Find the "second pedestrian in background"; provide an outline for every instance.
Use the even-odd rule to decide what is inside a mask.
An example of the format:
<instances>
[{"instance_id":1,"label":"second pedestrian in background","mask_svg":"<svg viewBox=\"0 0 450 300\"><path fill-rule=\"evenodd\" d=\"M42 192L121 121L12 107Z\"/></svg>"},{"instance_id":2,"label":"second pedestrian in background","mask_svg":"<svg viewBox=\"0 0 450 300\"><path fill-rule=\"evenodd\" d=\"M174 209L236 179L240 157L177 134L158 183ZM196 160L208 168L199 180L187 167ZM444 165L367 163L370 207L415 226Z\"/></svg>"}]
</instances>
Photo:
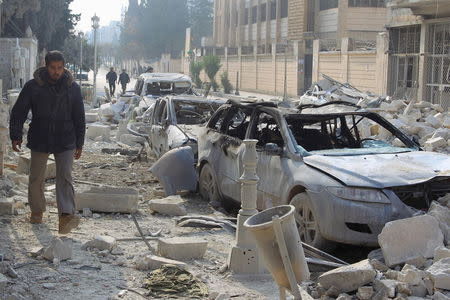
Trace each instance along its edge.
<instances>
[{"instance_id":1,"label":"second pedestrian in background","mask_svg":"<svg viewBox=\"0 0 450 300\"><path fill-rule=\"evenodd\" d=\"M122 93L125 94L126 92L127 85L130 81L130 78L128 74L127 74L125 69L123 69L121 75L120 73L118 83L120 83L122 87Z\"/></svg>"}]
</instances>

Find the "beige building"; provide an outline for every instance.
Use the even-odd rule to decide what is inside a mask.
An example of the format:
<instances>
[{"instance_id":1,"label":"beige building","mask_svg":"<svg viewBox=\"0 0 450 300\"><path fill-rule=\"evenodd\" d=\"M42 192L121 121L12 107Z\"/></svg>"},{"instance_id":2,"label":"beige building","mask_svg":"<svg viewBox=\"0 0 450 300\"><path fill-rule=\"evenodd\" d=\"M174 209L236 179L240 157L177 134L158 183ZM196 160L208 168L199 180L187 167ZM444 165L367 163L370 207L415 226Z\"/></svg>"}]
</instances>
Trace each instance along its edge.
<instances>
[{"instance_id":1,"label":"beige building","mask_svg":"<svg viewBox=\"0 0 450 300\"><path fill-rule=\"evenodd\" d=\"M237 61L242 62L242 55L245 62L244 66L246 70L239 80L242 84L242 89L246 89L245 82L253 82L251 90L270 92L278 95L283 90L284 82L283 73L287 73L289 94L293 95L300 94L312 83L313 47L313 40L320 38L322 42L321 47L338 49L342 38L348 37L356 41L370 42L374 45L378 31L383 31L387 20L387 10L382 0L214 0L214 25L213 38L215 50L210 50L228 61L230 56L238 56ZM287 56L287 66L284 72L284 56ZM258 82L264 82L266 89L261 89ZM243 67L239 66L232 70L238 70ZM278 69L269 70L272 66ZM257 78L246 78L249 76Z\"/></svg>"}]
</instances>

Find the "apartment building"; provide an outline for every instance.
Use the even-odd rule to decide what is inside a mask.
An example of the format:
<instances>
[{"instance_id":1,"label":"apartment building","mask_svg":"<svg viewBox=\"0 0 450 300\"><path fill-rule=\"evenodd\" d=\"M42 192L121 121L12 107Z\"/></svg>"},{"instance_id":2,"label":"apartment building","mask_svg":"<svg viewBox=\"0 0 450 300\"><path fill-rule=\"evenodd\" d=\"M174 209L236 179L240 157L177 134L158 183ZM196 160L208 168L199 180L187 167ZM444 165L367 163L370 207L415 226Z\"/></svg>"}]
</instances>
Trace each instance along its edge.
<instances>
[{"instance_id":1,"label":"apartment building","mask_svg":"<svg viewBox=\"0 0 450 300\"><path fill-rule=\"evenodd\" d=\"M450 0L386 0L387 6L391 9L388 28L389 36L389 78L388 93L397 96L426 101L441 105L445 109L450 108Z\"/></svg>"},{"instance_id":2,"label":"apartment building","mask_svg":"<svg viewBox=\"0 0 450 300\"><path fill-rule=\"evenodd\" d=\"M313 39L329 40L334 48L339 48L341 39L345 37L360 40L370 40L375 42L377 33L384 30L387 19L387 10L384 4L384 0L230 0L214 0L214 27L213 36L214 46L220 49L216 54L221 55L226 52L222 49L227 48L227 54L254 55L256 60L258 55L276 55L286 53L290 50L297 55L297 93L301 93L311 84L312 76L312 61ZM284 49L286 44L297 46Z\"/></svg>"}]
</instances>

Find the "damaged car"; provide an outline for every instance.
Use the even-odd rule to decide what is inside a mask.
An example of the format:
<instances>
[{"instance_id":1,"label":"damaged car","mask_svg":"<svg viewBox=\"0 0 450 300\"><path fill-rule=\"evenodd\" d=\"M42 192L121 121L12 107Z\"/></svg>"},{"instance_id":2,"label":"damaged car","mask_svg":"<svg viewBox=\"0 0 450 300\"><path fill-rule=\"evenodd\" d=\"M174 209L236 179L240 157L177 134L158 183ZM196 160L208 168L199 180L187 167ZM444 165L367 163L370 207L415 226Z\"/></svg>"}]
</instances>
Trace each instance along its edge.
<instances>
[{"instance_id":1,"label":"damaged car","mask_svg":"<svg viewBox=\"0 0 450 300\"><path fill-rule=\"evenodd\" d=\"M324 249L334 242L359 245L376 246L378 236L386 222L409 217L427 210L431 202L450 192L450 155L422 151L418 144L378 114L360 109L356 105L344 102L328 103L321 105L306 105L294 108L282 108L273 103L246 103L230 101L214 114L199 137L198 154L199 192L214 205L224 202L240 202L240 179L242 171L243 139L256 139L258 156L257 173L259 180L257 187L258 209L291 203L296 209L295 217L302 240L315 247ZM395 145L376 138L381 129L390 132L396 139Z\"/></svg>"},{"instance_id":2,"label":"damaged car","mask_svg":"<svg viewBox=\"0 0 450 300\"><path fill-rule=\"evenodd\" d=\"M154 153L159 157L170 150L184 146L190 146L194 152L194 156L197 157L197 140L200 129L204 127L209 119L219 107L226 103L224 100L214 99L206 99L202 97L185 95L173 96L163 97L157 100L153 112L149 128L150 131L149 136L150 146Z\"/></svg>"}]
</instances>

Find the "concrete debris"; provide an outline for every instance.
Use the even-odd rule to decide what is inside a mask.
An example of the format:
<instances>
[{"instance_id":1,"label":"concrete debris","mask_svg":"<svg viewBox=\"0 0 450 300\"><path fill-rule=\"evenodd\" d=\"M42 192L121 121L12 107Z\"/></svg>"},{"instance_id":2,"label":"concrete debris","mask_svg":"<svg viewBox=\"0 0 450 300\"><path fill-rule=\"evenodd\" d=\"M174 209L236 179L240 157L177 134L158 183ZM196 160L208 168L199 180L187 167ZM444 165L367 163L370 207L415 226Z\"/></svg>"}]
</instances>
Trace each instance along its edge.
<instances>
[{"instance_id":1,"label":"concrete debris","mask_svg":"<svg viewBox=\"0 0 450 300\"><path fill-rule=\"evenodd\" d=\"M383 291L383 294L390 298L394 298L396 294L397 285L400 284L395 280L385 279L383 280L375 280L374 282L374 286L375 292Z\"/></svg>"},{"instance_id":2,"label":"concrete debris","mask_svg":"<svg viewBox=\"0 0 450 300\"><path fill-rule=\"evenodd\" d=\"M444 236L444 240L445 244L449 244L450 242L450 207L440 205L439 202L432 202L429 209L428 214L428 215L432 216L439 222L439 226Z\"/></svg>"},{"instance_id":3,"label":"concrete debris","mask_svg":"<svg viewBox=\"0 0 450 300\"><path fill-rule=\"evenodd\" d=\"M433 300L450 300L450 293L448 294L447 295L442 293L438 291L436 291L433 296Z\"/></svg>"},{"instance_id":4,"label":"concrete debris","mask_svg":"<svg viewBox=\"0 0 450 300\"><path fill-rule=\"evenodd\" d=\"M434 257L433 261L435 262L440 260L444 258L450 258L450 249L444 246L442 246L437 248L436 248L434 252Z\"/></svg>"},{"instance_id":5,"label":"concrete debris","mask_svg":"<svg viewBox=\"0 0 450 300\"><path fill-rule=\"evenodd\" d=\"M353 299L352 296L349 295L345 293L343 293L339 295L336 299L337 300L351 300Z\"/></svg>"},{"instance_id":6,"label":"concrete debris","mask_svg":"<svg viewBox=\"0 0 450 300\"><path fill-rule=\"evenodd\" d=\"M154 255L146 255L138 258L135 262L136 269L143 271L144 271L152 270L160 268L162 265L169 264L184 267L187 265L183 262L170 259Z\"/></svg>"},{"instance_id":7,"label":"concrete debris","mask_svg":"<svg viewBox=\"0 0 450 300\"><path fill-rule=\"evenodd\" d=\"M378 240L384 256L387 265L391 267L400 264L404 263L410 260L422 257L428 258L432 258L434 254L434 250L438 247L443 245L443 235L439 227L439 224L434 217L427 215L423 215L410 218L392 221L387 223L378 237Z\"/></svg>"},{"instance_id":8,"label":"concrete debris","mask_svg":"<svg viewBox=\"0 0 450 300\"><path fill-rule=\"evenodd\" d=\"M88 208L83 208L82 212L82 216L86 218L89 218L93 216L93 215L92 211Z\"/></svg>"},{"instance_id":9,"label":"concrete debris","mask_svg":"<svg viewBox=\"0 0 450 300\"><path fill-rule=\"evenodd\" d=\"M418 285L421 283L423 276L422 277L422 272L413 266L406 264L398 276L398 281L406 283L412 285Z\"/></svg>"},{"instance_id":10,"label":"concrete debris","mask_svg":"<svg viewBox=\"0 0 450 300\"><path fill-rule=\"evenodd\" d=\"M0 215L13 215L14 213L15 206L15 202L10 198L0 198Z\"/></svg>"},{"instance_id":11,"label":"concrete debris","mask_svg":"<svg viewBox=\"0 0 450 300\"><path fill-rule=\"evenodd\" d=\"M158 252L161 256L172 259L179 260L201 259L205 254L207 247L208 242L205 240L197 238L183 237L175 237L173 238L164 238L159 240L158 247Z\"/></svg>"},{"instance_id":12,"label":"concrete debris","mask_svg":"<svg viewBox=\"0 0 450 300\"><path fill-rule=\"evenodd\" d=\"M0 294L7 286L8 282L8 278L2 274L0 274Z\"/></svg>"},{"instance_id":13,"label":"concrete debris","mask_svg":"<svg viewBox=\"0 0 450 300\"><path fill-rule=\"evenodd\" d=\"M99 120L99 116L98 113L91 113L87 112L86 111L85 116L86 123L94 123L98 121Z\"/></svg>"},{"instance_id":14,"label":"concrete debris","mask_svg":"<svg viewBox=\"0 0 450 300\"><path fill-rule=\"evenodd\" d=\"M449 193L444 196L439 198L439 199L436 201L442 205L447 207L450 208L450 193Z\"/></svg>"},{"instance_id":15,"label":"concrete debris","mask_svg":"<svg viewBox=\"0 0 450 300\"><path fill-rule=\"evenodd\" d=\"M43 257L48 260L53 262L55 258L60 261L63 261L71 258L72 256L72 244L71 240L65 239L64 241L59 238L55 237L51 242L49 246L44 249L43 253Z\"/></svg>"},{"instance_id":16,"label":"concrete debris","mask_svg":"<svg viewBox=\"0 0 450 300\"><path fill-rule=\"evenodd\" d=\"M133 147L140 146L144 146L146 142L146 139L143 137L126 133L121 135L119 140L120 142Z\"/></svg>"},{"instance_id":17,"label":"concrete debris","mask_svg":"<svg viewBox=\"0 0 450 300\"><path fill-rule=\"evenodd\" d=\"M30 174L31 158L31 153L27 153L29 154L20 155L19 158L17 168L16 170L17 174L23 174L28 175ZM45 177L45 179L51 179L56 177L56 165L55 161L51 158L50 157L47 161Z\"/></svg>"},{"instance_id":18,"label":"concrete debris","mask_svg":"<svg viewBox=\"0 0 450 300\"><path fill-rule=\"evenodd\" d=\"M97 249L101 251L106 250L110 251L115 247L117 243L115 238L114 237L101 235L102 236L97 236L92 240L89 241L84 244L83 243L82 249L89 249L93 248Z\"/></svg>"},{"instance_id":19,"label":"concrete debris","mask_svg":"<svg viewBox=\"0 0 450 300\"><path fill-rule=\"evenodd\" d=\"M374 291L373 287L369 286L365 286L358 288L356 295L360 300L367 300L371 299L374 293Z\"/></svg>"},{"instance_id":20,"label":"concrete debris","mask_svg":"<svg viewBox=\"0 0 450 300\"><path fill-rule=\"evenodd\" d=\"M149 201L149 209L150 209L161 214L173 216L182 216L187 214L186 209L184 205L184 200L178 195L174 196L170 196L163 199L156 199Z\"/></svg>"},{"instance_id":21,"label":"concrete debris","mask_svg":"<svg viewBox=\"0 0 450 300\"><path fill-rule=\"evenodd\" d=\"M120 213L131 213L137 211L139 196L138 191L132 188L123 188L101 187L92 187L91 189L85 192L76 194L75 201L77 211L88 207L91 211L99 212Z\"/></svg>"},{"instance_id":22,"label":"concrete debris","mask_svg":"<svg viewBox=\"0 0 450 300\"><path fill-rule=\"evenodd\" d=\"M110 126L101 124L99 123L95 123L88 125L88 127L86 133L86 137L92 139L96 139L97 137L101 137L103 141L109 141L111 133L109 132L111 131Z\"/></svg>"},{"instance_id":23,"label":"concrete debris","mask_svg":"<svg viewBox=\"0 0 450 300\"><path fill-rule=\"evenodd\" d=\"M425 143L425 149L428 151L433 151L441 147L443 147L447 145L447 140L441 137L435 137L428 139Z\"/></svg>"},{"instance_id":24,"label":"concrete debris","mask_svg":"<svg viewBox=\"0 0 450 300\"><path fill-rule=\"evenodd\" d=\"M431 274L431 279L432 279L434 283L434 287L440 289L450 290L450 258L444 258L436 262L430 267L429 268L425 270Z\"/></svg>"},{"instance_id":25,"label":"concrete debris","mask_svg":"<svg viewBox=\"0 0 450 300\"><path fill-rule=\"evenodd\" d=\"M4 262L0 262L0 274L3 274L8 276L12 278L18 278L18 274L16 272L10 264L9 262L3 261Z\"/></svg>"},{"instance_id":26,"label":"concrete debris","mask_svg":"<svg viewBox=\"0 0 450 300\"><path fill-rule=\"evenodd\" d=\"M368 260L363 260L363 261L350 265L338 268L325 273L320 276L318 280L321 285L326 289L329 289L332 285L339 289L340 292L350 292L356 290L360 287L373 281L377 273Z\"/></svg>"},{"instance_id":27,"label":"concrete debris","mask_svg":"<svg viewBox=\"0 0 450 300\"><path fill-rule=\"evenodd\" d=\"M42 254L44 250L44 248L42 247L35 247L31 249L28 253L29 253L31 257L37 257L41 255L42 255Z\"/></svg>"},{"instance_id":28,"label":"concrete debris","mask_svg":"<svg viewBox=\"0 0 450 300\"><path fill-rule=\"evenodd\" d=\"M385 272L389 270L389 267L388 267L383 263L376 259L369 259L369 263L371 264L373 268L381 272Z\"/></svg>"}]
</instances>

